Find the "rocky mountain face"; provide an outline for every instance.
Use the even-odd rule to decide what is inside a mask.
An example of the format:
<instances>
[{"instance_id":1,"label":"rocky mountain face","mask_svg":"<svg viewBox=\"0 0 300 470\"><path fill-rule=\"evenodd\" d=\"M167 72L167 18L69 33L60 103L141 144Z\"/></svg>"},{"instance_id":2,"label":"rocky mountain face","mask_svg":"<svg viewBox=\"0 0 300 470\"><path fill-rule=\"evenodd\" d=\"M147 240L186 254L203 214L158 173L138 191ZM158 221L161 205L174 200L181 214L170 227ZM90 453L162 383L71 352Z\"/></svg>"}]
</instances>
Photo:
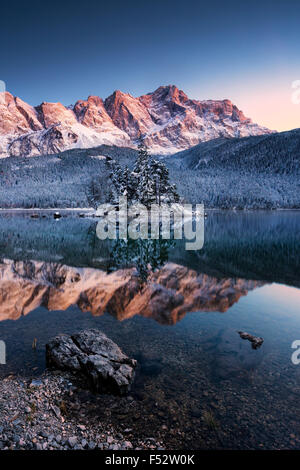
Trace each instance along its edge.
<instances>
[{"instance_id":1,"label":"rocky mountain face","mask_svg":"<svg viewBox=\"0 0 300 470\"><path fill-rule=\"evenodd\" d=\"M161 86L154 92L139 97L135 97L117 90L104 101L97 96L91 96L86 100L78 100L74 106L66 107L60 103L43 103L35 107L31 106L20 99L7 92L0 93L0 157L15 156L33 156L43 154L51 154L73 148L88 148L104 144L135 148L141 135L150 152L158 154L170 154L189 148L202 142L221 137L241 137L266 134L271 132L266 128L253 123L229 100L211 100L201 101L189 99L187 95L175 86Z\"/></svg>"},{"instance_id":2,"label":"rocky mountain face","mask_svg":"<svg viewBox=\"0 0 300 470\"><path fill-rule=\"evenodd\" d=\"M244 295L251 290L264 284L262 282L242 279L219 279L203 274L199 274L189 268L172 263L168 263L161 269L151 274L145 285L142 289L135 269L121 269L109 274L102 270L90 268L77 268L55 263L50 263L35 261L14 261L5 259L0 265L0 321L10 319L15 320L40 306L44 307L50 310L65 310L72 305L77 305L83 312L88 311L95 315L101 315L106 311L119 320L123 320L138 315L151 318L162 324L174 324L181 320L187 312L200 311L214 311L225 312Z\"/></svg>"}]
</instances>

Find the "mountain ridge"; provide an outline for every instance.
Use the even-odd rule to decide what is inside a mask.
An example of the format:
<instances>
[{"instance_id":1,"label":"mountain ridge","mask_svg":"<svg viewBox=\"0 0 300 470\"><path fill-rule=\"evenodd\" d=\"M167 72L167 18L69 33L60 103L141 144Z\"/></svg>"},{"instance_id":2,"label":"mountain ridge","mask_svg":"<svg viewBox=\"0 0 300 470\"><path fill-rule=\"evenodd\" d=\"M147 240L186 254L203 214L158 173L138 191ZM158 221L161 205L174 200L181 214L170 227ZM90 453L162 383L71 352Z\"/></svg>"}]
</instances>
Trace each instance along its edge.
<instances>
[{"instance_id":1,"label":"mountain ridge","mask_svg":"<svg viewBox=\"0 0 300 470\"><path fill-rule=\"evenodd\" d=\"M150 152L156 154L171 154L194 146L201 142L220 137L241 137L273 133L269 129L254 123L235 105L229 100L193 100L174 85L160 86L153 92L137 97L117 90L104 100L97 96L91 95L85 100L78 100L74 105L66 106L60 103L52 103L44 102L34 107L8 92L0 92L0 157L15 156L33 156L56 153L74 148L89 148L105 144L135 148L141 136Z\"/></svg>"},{"instance_id":2,"label":"mountain ridge","mask_svg":"<svg viewBox=\"0 0 300 470\"><path fill-rule=\"evenodd\" d=\"M258 136L252 136L241 138L221 138L201 143L189 149L179 152L174 155L174 159L183 168L202 171L226 168L237 169L245 171L256 171L262 173L285 174L295 175L299 173L300 147L300 128L287 131Z\"/></svg>"},{"instance_id":3,"label":"mountain ridge","mask_svg":"<svg viewBox=\"0 0 300 470\"><path fill-rule=\"evenodd\" d=\"M200 199L207 207L217 207L225 209L233 208L238 209L263 209L287 208L300 209L300 129L267 135L228 139L221 138L201 143L192 148L164 158L169 167L171 179L176 182L178 193L190 202L197 203Z\"/></svg>"}]
</instances>

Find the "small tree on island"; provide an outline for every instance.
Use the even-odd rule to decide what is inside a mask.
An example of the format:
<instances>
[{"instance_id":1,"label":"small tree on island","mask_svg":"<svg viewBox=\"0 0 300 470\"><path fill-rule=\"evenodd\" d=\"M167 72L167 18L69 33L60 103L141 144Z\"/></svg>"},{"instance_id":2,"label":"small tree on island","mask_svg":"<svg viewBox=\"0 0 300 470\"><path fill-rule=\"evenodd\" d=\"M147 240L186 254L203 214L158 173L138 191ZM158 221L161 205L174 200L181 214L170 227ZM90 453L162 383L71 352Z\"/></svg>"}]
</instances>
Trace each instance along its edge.
<instances>
[{"instance_id":1,"label":"small tree on island","mask_svg":"<svg viewBox=\"0 0 300 470\"><path fill-rule=\"evenodd\" d=\"M132 172L127 166L123 169L118 163L113 160L108 160L109 174L113 185L111 198L113 203L117 203L119 196L126 195L129 203L140 202L149 209L153 203L159 204L179 202L179 197L175 185L170 182L169 172L165 164L161 161L151 158L145 145L142 141L138 147L138 156Z\"/></svg>"}]
</instances>

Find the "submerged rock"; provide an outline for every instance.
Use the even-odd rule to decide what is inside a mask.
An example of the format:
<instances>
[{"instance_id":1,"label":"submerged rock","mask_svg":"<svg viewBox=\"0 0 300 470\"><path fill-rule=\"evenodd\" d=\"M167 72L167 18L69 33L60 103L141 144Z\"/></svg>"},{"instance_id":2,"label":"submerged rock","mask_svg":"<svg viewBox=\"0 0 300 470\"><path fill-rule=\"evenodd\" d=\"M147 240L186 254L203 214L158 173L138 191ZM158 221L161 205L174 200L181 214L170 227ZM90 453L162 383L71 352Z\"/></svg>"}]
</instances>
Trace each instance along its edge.
<instances>
[{"instance_id":1,"label":"submerged rock","mask_svg":"<svg viewBox=\"0 0 300 470\"><path fill-rule=\"evenodd\" d=\"M138 361L129 358L124 354L118 346L103 333L96 329L89 329L70 336L61 334L52 339L46 346L46 358L48 367L64 370L76 371L87 377L90 386L96 391L100 393L111 393L117 395L125 395L130 389L131 384L134 378L134 370Z\"/></svg>"},{"instance_id":2,"label":"submerged rock","mask_svg":"<svg viewBox=\"0 0 300 470\"><path fill-rule=\"evenodd\" d=\"M264 340L262 337L257 337L247 333L247 332L238 331L238 333L242 339L248 340L252 343L252 347L253 349L257 349L263 344Z\"/></svg>"}]
</instances>

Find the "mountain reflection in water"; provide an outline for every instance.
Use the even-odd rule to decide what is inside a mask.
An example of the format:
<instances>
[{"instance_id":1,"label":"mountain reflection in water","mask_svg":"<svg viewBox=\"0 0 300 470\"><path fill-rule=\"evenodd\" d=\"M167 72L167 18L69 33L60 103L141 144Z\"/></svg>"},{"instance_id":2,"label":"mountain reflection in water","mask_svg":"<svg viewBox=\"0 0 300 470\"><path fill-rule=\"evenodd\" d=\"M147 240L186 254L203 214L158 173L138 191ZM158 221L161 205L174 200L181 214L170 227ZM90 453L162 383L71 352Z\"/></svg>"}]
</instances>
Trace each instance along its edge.
<instances>
[{"instance_id":1,"label":"mountain reflection in water","mask_svg":"<svg viewBox=\"0 0 300 470\"><path fill-rule=\"evenodd\" d=\"M81 218L71 213L57 221L48 213L43 214L45 218L31 219L29 214L0 214L0 257L18 261L32 260L58 263L70 266L98 268L107 271L124 267L138 266L137 261L141 259L140 276L147 263L154 269L161 267L167 260L219 279L230 278L238 278L269 282L275 282L300 287L299 267L300 263L300 246L299 242L300 224L300 211L264 211L248 213L229 212L210 212L205 224L204 248L199 251L185 251L185 240L176 240L172 242L165 240L142 240L142 248L138 242L127 245L110 240L99 240L96 235L97 220L90 218ZM139 252L143 249L142 258Z\"/></svg>"},{"instance_id":2,"label":"mountain reflection in water","mask_svg":"<svg viewBox=\"0 0 300 470\"><path fill-rule=\"evenodd\" d=\"M120 269L109 273L98 269L88 268L76 268L58 264L34 261L17 261L5 260L0 266L0 320L15 319L27 314L41 305L49 310L65 310L72 305L76 305L83 311L88 311L97 316L107 312L119 320L123 320L138 315L151 318L162 324L175 324L184 317L187 312L200 311L217 311L224 312L249 291L263 284L257 281L238 279L219 279L203 274L198 274L193 270L171 263L167 263L161 268L149 274L146 282L141 283L140 276L135 268Z\"/></svg>"},{"instance_id":3,"label":"mountain reflection in water","mask_svg":"<svg viewBox=\"0 0 300 470\"><path fill-rule=\"evenodd\" d=\"M95 317L107 312L119 320L139 315L151 318L162 324L175 324L184 317L187 312L202 311L215 311L224 312L249 291L273 281L296 286L300 285L298 268L300 263L298 236L300 232L300 218L297 212L277 213L264 212L254 214L212 213L205 224L205 243L202 251L185 251L185 240L99 240L96 235L96 221L92 219L82 219L70 214L57 222L50 216L32 220L28 214L0 215L0 246L2 257L0 268L0 320L16 319L41 306L51 310L65 310L72 305L76 305L83 311L91 311Z\"/></svg>"},{"instance_id":4,"label":"mountain reflection in water","mask_svg":"<svg viewBox=\"0 0 300 470\"><path fill-rule=\"evenodd\" d=\"M200 449L204 448L251 449L300 449L299 396L300 367L291 362L292 346L300 330L300 244L300 212L294 211L264 212L210 212L205 222L205 242L201 251L185 251L185 240L168 241L162 240L130 242L102 241L95 236L97 220L70 213L56 221L48 212L38 219L31 219L29 214L0 214L0 337L7 345L7 365L0 367L0 378L13 373L28 377L42 373L45 367L45 345L58 333L73 334L88 328L99 328L121 347L127 355L136 359L138 363L132 394L137 411L123 416L125 410L107 409L109 422L117 426L124 420L124 425L146 436L160 436L164 425L170 448ZM256 350L236 332L243 331L265 338L262 347Z\"/></svg>"}]
</instances>

